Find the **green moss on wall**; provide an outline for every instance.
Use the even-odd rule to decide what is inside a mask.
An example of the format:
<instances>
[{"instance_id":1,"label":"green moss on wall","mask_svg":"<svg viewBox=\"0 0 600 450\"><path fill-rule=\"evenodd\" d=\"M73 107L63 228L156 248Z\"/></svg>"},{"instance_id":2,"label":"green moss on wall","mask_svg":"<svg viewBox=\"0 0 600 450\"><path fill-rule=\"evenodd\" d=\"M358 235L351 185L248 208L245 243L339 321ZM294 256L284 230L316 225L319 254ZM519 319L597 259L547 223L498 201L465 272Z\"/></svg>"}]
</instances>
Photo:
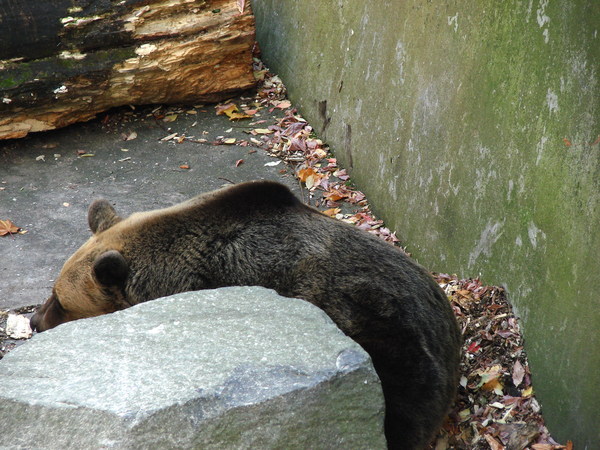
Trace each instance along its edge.
<instances>
[{"instance_id":1,"label":"green moss on wall","mask_svg":"<svg viewBox=\"0 0 600 450\"><path fill-rule=\"evenodd\" d=\"M303 113L330 144L342 164L352 168L353 181L368 194L373 206L406 242L415 256L433 270L483 277L486 282L505 285L523 321L528 354L536 377L534 381L550 430L561 440L573 439L576 448L592 448L600 439L598 374L600 370L600 297L594 282L600 270L600 144L594 143L600 132L600 3L591 0L447 2L380 2L376 5L356 0L288 2L269 0L254 3L258 37L266 62L283 77L292 97Z\"/></svg>"}]
</instances>

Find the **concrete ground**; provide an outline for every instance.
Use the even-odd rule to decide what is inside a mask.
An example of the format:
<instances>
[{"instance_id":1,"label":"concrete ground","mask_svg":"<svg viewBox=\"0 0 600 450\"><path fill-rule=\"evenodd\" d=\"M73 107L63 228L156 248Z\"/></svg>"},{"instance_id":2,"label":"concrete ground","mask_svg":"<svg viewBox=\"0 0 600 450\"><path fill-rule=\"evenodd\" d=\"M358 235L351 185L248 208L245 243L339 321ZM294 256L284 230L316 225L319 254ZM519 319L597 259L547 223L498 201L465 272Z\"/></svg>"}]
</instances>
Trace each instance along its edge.
<instances>
[{"instance_id":1,"label":"concrete ground","mask_svg":"<svg viewBox=\"0 0 600 450\"><path fill-rule=\"evenodd\" d=\"M169 206L204 192L218 188L230 181L235 183L257 179L279 180L298 193L300 188L291 170L282 163L276 166L264 166L276 160L263 150L254 146L210 145L221 137L249 141L250 136L245 131L271 124L278 111L270 113L264 108L255 119L233 122L223 115L217 116L213 105L194 107L144 107L133 110L125 108L102 114L96 120L49 132L33 134L21 140L0 141L0 220L10 220L28 233L0 237L0 309L10 309L42 303L50 294L53 283L65 261L90 235L87 223L87 208L92 200L101 197L110 200L120 214L126 216L133 212ZM260 119L268 119L268 124L250 125ZM244 103L252 98L236 98L236 104ZM177 138L184 135L191 139L178 143ZM172 117L177 114L174 121L164 121L163 116ZM200 138L207 139L206 143L192 142ZM174 133L178 136L165 140Z\"/></svg>"}]
</instances>

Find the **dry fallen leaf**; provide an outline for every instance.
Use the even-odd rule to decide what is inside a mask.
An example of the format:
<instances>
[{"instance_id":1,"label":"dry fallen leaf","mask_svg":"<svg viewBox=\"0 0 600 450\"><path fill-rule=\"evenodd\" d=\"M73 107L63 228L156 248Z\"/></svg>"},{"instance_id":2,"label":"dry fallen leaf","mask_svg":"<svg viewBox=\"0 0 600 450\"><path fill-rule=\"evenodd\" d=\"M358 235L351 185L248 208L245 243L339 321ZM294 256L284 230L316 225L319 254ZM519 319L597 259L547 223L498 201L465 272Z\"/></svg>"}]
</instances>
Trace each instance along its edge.
<instances>
[{"instance_id":1,"label":"dry fallen leaf","mask_svg":"<svg viewBox=\"0 0 600 450\"><path fill-rule=\"evenodd\" d=\"M5 235L17 233L21 228L15 225L9 220L0 220L0 236L5 236Z\"/></svg>"},{"instance_id":2,"label":"dry fallen leaf","mask_svg":"<svg viewBox=\"0 0 600 450\"><path fill-rule=\"evenodd\" d=\"M190 166L186 164L183 164L179 166L181 170L182 169L190 169Z\"/></svg>"},{"instance_id":3,"label":"dry fallen leaf","mask_svg":"<svg viewBox=\"0 0 600 450\"><path fill-rule=\"evenodd\" d=\"M471 342L471 343L467 349L467 352L472 353L476 353L481 348L479 344L475 341Z\"/></svg>"},{"instance_id":4,"label":"dry fallen leaf","mask_svg":"<svg viewBox=\"0 0 600 450\"><path fill-rule=\"evenodd\" d=\"M341 209L339 208L331 208L324 211L323 210L323 214L328 215L326 216L334 217L341 212Z\"/></svg>"},{"instance_id":5,"label":"dry fallen leaf","mask_svg":"<svg viewBox=\"0 0 600 450\"><path fill-rule=\"evenodd\" d=\"M242 159L240 159L236 161L235 166L235 167L239 167L240 165L244 163L244 160Z\"/></svg>"},{"instance_id":6,"label":"dry fallen leaf","mask_svg":"<svg viewBox=\"0 0 600 450\"><path fill-rule=\"evenodd\" d=\"M277 160L277 161L268 162L264 164L264 166L271 167L279 165L281 162L281 160Z\"/></svg>"},{"instance_id":7,"label":"dry fallen leaf","mask_svg":"<svg viewBox=\"0 0 600 450\"><path fill-rule=\"evenodd\" d=\"M336 202L344 198L348 197L349 196L345 193L340 192L340 191L335 189L331 189L331 190L323 194L325 198L333 202Z\"/></svg>"},{"instance_id":8,"label":"dry fallen leaf","mask_svg":"<svg viewBox=\"0 0 600 450\"><path fill-rule=\"evenodd\" d=\"M533 388L534 387L530 386L529 387L523 390L522 392L522 396L525 397L530 397L533 393Z\"/></svg>"},{"instance_id":9,"label":"dry fallen leaf","mask_svg":"<svg viewBox=\"0 0 600 450\"><path fill-rule=\"evenodd\" d=\"M128 134L123 133L122 136L122 137L124 141L128 141L133 140L137 138L137 132L134 131Z\"/></svg>"},{"instance_id":10,"label":"dry fallen leaf","mask_svg":"<svg viewBox=\"0 0 600 450\"><path fill-rule=\"evenodd\" d=\"M481 389L485 391L493 391L498 395L503 395L503 386L499 378L496 378L489 381L481 386Z\"/></svg>"},{"instance_id":11,"label":"dry fallen leaf","mask_svg":"<svg viewBox=\"0 0 600 450\"><path fill-rule=\"evenodd\" d=\"M236 120L248 118L252 118L254 116L245 113L241 113L233 112L235 113L228 114L229 120Z\"/></svg>"},{"instance_id":12,"label":"dry fallen leaf","mask_svg":"<svg viewBox=\"0 0 600 450\"><path fill-rule=\"evenodd\" d=\"M458 412L458 415L462 421L465 421L471 417L471 412L469 408L465 409L464 409Z\"/></svg>"},{"instance_id":13,"label":"dry fallen leaf","mask_svg":"<svg viewBox=\"0 0 600 450\"><path fill-rule=\"evenodd\" d=\"M275 107L282 110L290 107L291 106L291 102L288 100L284 100L280 102L278 102L275 106Z\"/></svg>"},{"instance_id":14,"label":"dry fallen leaf","mask_svg":"<svg viewBox=\"0 0 600 450\"><path fill-rule=\"evenodd\" d=\"M162 138L161 137L161 141L168 141L177 137L178 133L173 133L169 135Z\"/></svg>"},{"instance_id":15,"label":"dry fallen leaf","mask_svg":"<svg viewBox=\"0 0 600 450\"><path fill-rule=\"evenodd\" d=\"M525 374L525 370L521 363L517 360L513 366L512 379L515 386L516 387L518 387L521 383Z\"/></svg>"},{"instance_id":16,"label":"dry fallen leaf","mask_svg":"<svg viewBox=\"0 0 600 450\"><path fill-rule=\"evenodd\" d=\"M491 450L504 450L505 447L498 441L493 437L491 435L485 434L484 437L490 446Z\"/></svg>"},{"instance_id":17,"label":"dry fallen leaf","mask_svg":"<svg viewBox=\"0 0 600 450\"><path fill-rule=\"evenodd\" d=\"M262 70L258 71L254 71L253 73L254 77L257 81L263 81L268 72L268 70Z\"/></svg>"},{"instance_id":18,"label":"dry fallen leaf","mask_svg":"<svg viewBox=\"0 0 600 450\"><path fill-rule=\"evenodd\" d=\"M502 366L498 365L494 365L478 372L481 377L481 380L479 386L482 390L487 391L494 391L498 395L503 395L503 390L502 392L503 386L501 381L502 373Z\"/></svg>"},{"instance_id":19,"label":"dry fallen leaf","mask_svg":"<svg viewBox=\"0 0 600 450\"><path fill-rule=\"evenodd\" d=\"M310 176L314 176L316 173L314 169L312 168L304 168L306 169L302 169L297 172L297 175L300 180L300 181L305 182Z\"/></svg>"},{"instance_id":20,"label":"dry fallen leaf","mask_svg":"<svg viewBox=\"0 0 600 450\"><path fill-rule=\"evenodd\" d=\"M248 118L252 118L253 116L245 112L238 112L239 110L236 104L232 103L228 103L224 105L218 105L216 108L216 115L227 115L230 120L236 120Z\"/></svg>"},{"instance_id":21,"label":"dry fallen leaf","mask_svg":"<svg viewBox=\"0 0 600 450\"><path fill-rule=\"evenodd\" d=\"M238 111L237 105L234 103L226 103L228 104L218 105L215 107L216 111L216 115L228 115L234 112Z\"/></svg>"},{"instance_id":22,"label":"dry fallen leaf","mask_svg":"<svg viewBox=\"0 0 600 450\"><path fill-rule=\"evenodd\" d=\"M273 131L268 129L262 128L258 128L251 130L251 132L250 133L254 135L261 134L272 134L273 132Z\"/></svg>"},{"instance_id":23,"label":"dry fallen leaf","mask_svg":"<svg viewBox=\"0 0 600 450\"><path fill-rule=\"evenodd\" d=\"M540 435L540 426L534 422L530 423L521 422L517 421L512 423L501 423L494 427L498 433L497 435L507 448L512 449L524 449L529 447Z\"/></svg>"},{"instance_id":24,"label":"dry fallen leaf","mask_svg":"<svg viewBox=\"0 0 600 450\"><path fill-rule=\"evenodd\" d=\"M339 169L334 172L333 171L333 176L334 176L340 179L340 180L345 181L349 179L349 175L347 173L346 169Z\"/></svg>"}]
</instances>

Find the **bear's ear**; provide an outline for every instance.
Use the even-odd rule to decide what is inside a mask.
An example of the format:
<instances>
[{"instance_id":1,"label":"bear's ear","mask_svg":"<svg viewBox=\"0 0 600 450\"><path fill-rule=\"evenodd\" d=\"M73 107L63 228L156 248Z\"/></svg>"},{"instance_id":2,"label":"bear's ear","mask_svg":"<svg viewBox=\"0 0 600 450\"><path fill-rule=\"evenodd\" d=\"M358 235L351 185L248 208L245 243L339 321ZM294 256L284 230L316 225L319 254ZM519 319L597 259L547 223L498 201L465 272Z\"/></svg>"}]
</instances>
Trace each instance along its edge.
<instances>
[{"instance_id":1,"label":"bear's ear","mask_svg":"<svg viewBox=\"0 0 600 450\"><path fill-rule=\"evenodd\" d=\"M129 271L128 265L124 257L117 250L110 250L97 257L93 264L93 272L98 282L105 287L124 287Z\"/></svg>"},{"instance_id":2,"label":"bear's ear","mask_svg":"<svg viewBox=\"0 0 600 450\"><path fill-rule=\"evenodd\" d=\"M88 223L92 233L96 234L105 230L122 220L116 213L114 209L109 202L103 199L95 200L90 206L88 210Z\"/></svg>"}]
</instances>

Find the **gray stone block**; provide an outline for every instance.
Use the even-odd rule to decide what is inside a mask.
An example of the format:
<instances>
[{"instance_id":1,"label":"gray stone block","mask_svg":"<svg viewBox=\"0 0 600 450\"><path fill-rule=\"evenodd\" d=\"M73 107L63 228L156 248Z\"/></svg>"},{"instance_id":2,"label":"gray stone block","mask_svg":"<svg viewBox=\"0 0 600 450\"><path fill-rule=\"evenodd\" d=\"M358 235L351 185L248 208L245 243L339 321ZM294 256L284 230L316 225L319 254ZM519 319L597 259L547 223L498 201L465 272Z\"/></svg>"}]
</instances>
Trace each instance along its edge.
<instances>
[{"instance_id":1,"label":"gray stone block","mask_svg":"<svg viewBox=\"0 0 600 450\"><path fill-rule=\"evenodd\" d=\"M256 287L233 287L180 294L139 305L109 315L67 323L36 336L0 361L0 448L162 448L385 448L383 429L384 404L379 381L367 353L339 330L321 310L304 301L280 297L273 291Z\"/></svg>"}]
</instances>

